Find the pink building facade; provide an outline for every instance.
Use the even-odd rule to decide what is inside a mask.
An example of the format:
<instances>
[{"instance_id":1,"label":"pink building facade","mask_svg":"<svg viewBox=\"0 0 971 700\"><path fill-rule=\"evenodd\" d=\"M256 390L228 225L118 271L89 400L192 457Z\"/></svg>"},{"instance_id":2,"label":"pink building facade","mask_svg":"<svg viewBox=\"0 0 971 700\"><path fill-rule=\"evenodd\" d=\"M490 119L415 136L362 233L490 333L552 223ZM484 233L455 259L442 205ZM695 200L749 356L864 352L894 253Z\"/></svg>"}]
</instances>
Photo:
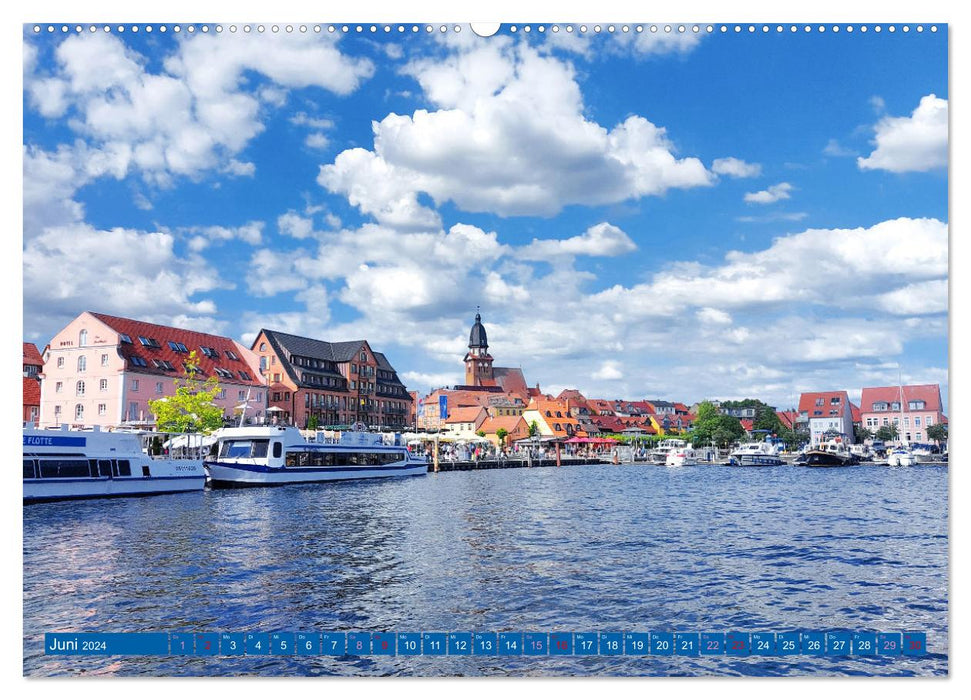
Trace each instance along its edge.
<instances>
[{"instance_id":1,"label":"pink building facade","mask_svg":"<svg viewBox=\"0 0 971 700\"><path fill-rule=\"evenodd\" d=\"M66 424L78 427L135 425L148 427L155 423L148 401L175 394L175 379L185 379L185 362L194 350L203 379L216 375L222 391L216 400L227 419L232 418L240 404L247 403L246 419L259 421L265 415L266 389L261 383L256 356L247 348L228 338L85 311L54 336L45 352L41 386L39 426L43 427Z\"/></svg>"},{"instance_id":2,"label":"pink building facade","mask_svg":"<svg viewBox=\"0 0 971 700\"><path fill-rule=\"evenodd\" d=\"M899 436L898 441L906 444L932 442L927 436L927 429L935 424L946 423L947 419L943 412L940 386L936 384L866 388L862 389L861 412L862 426L875 433L883 426L896 425Z\"/></svg>"}]
</instances>

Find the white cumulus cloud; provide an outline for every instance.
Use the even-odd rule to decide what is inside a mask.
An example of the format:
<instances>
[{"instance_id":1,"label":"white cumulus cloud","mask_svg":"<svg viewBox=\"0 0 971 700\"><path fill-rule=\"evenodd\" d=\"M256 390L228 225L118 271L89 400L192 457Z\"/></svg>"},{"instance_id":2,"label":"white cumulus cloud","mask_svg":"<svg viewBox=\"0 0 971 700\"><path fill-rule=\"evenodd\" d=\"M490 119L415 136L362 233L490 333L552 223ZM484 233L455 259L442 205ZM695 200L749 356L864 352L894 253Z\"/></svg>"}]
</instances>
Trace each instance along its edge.
<instances>
[{"instance_id":1,"label":"white cumulus cloud","mask_svg":"<svg viewBox=\"0 0 971 700\"><path fill-rule=\"evenodd\" d=\"M793 188L791 184L785 182L770 186L767 189L751 193L744 194L744 201L749 203L766 204L774 203L781 200L785 200L790 198L790 193Z\"/></svg>"},{"instance_id":2,"label":"white cumulus cloud","mask_svg":"<svg viewBox=\"0 0 971 700\"><path fill-rule=\"evenodd\" d=\"M909 117L884 117L875 126L875 150L867 157L860 157L857 161L858 167L863 170L881 169L897 173L917 171L921 172L946 167L948 160L948 101L931 94L921 98L920 103Z\"/></svg>"}]
</instances>

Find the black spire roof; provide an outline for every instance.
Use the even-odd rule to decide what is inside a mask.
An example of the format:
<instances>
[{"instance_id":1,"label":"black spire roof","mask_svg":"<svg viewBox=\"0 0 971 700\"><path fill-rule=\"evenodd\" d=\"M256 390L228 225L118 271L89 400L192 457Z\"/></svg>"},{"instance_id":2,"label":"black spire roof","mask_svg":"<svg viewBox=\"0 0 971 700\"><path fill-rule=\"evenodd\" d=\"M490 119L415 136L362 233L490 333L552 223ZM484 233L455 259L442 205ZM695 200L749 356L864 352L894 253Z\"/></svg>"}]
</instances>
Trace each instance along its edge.
<instances>
[{"instance_id":1,"label":"black spire roof","mask_svg":"<svg viewBox=\"0 0 971 700\"><path fill-rule=\"evenodd\" d=\"M486 331L481 322L481 317L478 312L475 317L475 322L472 327L470 335L469 348L487 348L488 346Z\"/></svg>"}]
</instances>

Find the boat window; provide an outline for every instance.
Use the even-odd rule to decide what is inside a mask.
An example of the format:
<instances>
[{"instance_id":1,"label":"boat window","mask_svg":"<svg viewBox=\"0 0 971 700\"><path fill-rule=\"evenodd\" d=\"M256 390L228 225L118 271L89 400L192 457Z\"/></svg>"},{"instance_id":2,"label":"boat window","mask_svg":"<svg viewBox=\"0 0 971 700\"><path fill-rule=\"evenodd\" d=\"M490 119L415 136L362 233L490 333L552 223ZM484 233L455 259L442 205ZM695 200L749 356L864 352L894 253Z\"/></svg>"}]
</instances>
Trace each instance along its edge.
<instances>
[{"instance_id":1,"label":"boat window","mask_svg":"<svg viewBox=\"0 0 971 700\"><path fill-rule=\"evenodd\" d=\"M34 460L30 459L23 459L23 478L29 479L35 478L35 464Z\"/></svg>"},{"instance_id":2,"label":"boat window","mask_svg":"<svg viewBox=\"0 0 971 700\"><path fill-rule=\"evenodd\" d=\"M117 460L115 467L115 476L122 476L124 477L131 476L130 461L128 460Z\"/></svg>"},{"instance_id":3,"label":"boat window","mask_svg":"<svg viewBox=\"0 0 971 700\"><path fill-rule=\"evenodd\" d=\"M111 464L109 460L98 460L98 472L99 476L104 477L111 477Z\"/></svg>"},{"instance_id":4,"label":"boat window","mask_svg":"<svg viewBox=\"0 0 971 700\"><path fill-rule=\"evenodd\" d=\"M151 475L150 470L150 466L148 465L143 465L142 468L142 476L145 477L150 477Z\"/></svg>"},{"instance_id":5,"label":"boat window","mask_svg":"<svg viewBox=\"0 0 971 700\"><path fill-rule=\"evenodd\" d=\"M273 442L273 458L279 458L282 453L282 443L277 441Z\"/></svg>"},{"instance_id":6,"label":"boat window","mask_svg":"<svg viewBox=\"0 0 971 700\"><path fill-rule=\"evenodd\" d=\"M227 440L222 443L219 455L220 458L239 458L266 457L268 448L269 440Z\"/></svg>"},{"instance_id":7,"label":"boat window","mask_svg":"<svg viewBox=\"0 0 971 700\"><path fill-rule=\"evenodd\" d=\"M39 461L40 471L41 478L78 478L90 476L89 467L87 460L81 459L43 459Z\"/></svg>"}]
</instances>

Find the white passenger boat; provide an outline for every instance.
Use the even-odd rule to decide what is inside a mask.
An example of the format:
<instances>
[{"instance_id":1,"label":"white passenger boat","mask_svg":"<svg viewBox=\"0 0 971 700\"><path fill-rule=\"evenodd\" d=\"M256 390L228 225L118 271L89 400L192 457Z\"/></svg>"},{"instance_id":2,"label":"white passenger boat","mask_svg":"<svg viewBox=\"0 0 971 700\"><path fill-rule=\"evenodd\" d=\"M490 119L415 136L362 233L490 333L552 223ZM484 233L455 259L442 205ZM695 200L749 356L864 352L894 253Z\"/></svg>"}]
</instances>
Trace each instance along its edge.
<instances>
[{"instance_id":1,"label":"white passenger boat","mask_svg":"<svg viewBox=\"0 0 971 700\"><path fill-rule=\"evenodd\" d=\"M744 443L731 453L729 463L734 466L779 466L786 463L779 456L776 447L767 441Z\"/></svg>"},{"instance_id":2,"label":"white passenger boat","mask_svg":"<svg viewBox=\"0 0 971 700\"><path fill-rule=\"evenodd\" d=\"M428 469L427 460L413 455L405 445L384 445L381 435L361 432L345 432L337 443L307 442L296 428L279 426L226 428L217 432L213 454L204 462L212 487L260 486L356 479L424 475Z\"/></svg>"},{"instance_id":3,"label":"white passenger boat","mask_svg":"<svg viewBox=\"0 0 971 700\"><path fill-rule=\"evenodd\" d=\"M916 462L915 455L907 449L902 447L899 447L891 450L887 457L887 465L896 467L901 466L913 466Z\"/></svg>"},{"instance_id":4,"label":"white passenger boat","mask_svg":"<svg viewBox=\"0 0 971 700\"><path fill-rule=\"evenodd\" d=\"M145 434L103 431L96 427L91 430L72 431L63 426L56 430L25 428L23 432L23 502L34 502L66 499L145 495L202 490L205 486L206 476L201 459L173 459L148 456L141 442Z\"/></svg>"}]
</instances>

